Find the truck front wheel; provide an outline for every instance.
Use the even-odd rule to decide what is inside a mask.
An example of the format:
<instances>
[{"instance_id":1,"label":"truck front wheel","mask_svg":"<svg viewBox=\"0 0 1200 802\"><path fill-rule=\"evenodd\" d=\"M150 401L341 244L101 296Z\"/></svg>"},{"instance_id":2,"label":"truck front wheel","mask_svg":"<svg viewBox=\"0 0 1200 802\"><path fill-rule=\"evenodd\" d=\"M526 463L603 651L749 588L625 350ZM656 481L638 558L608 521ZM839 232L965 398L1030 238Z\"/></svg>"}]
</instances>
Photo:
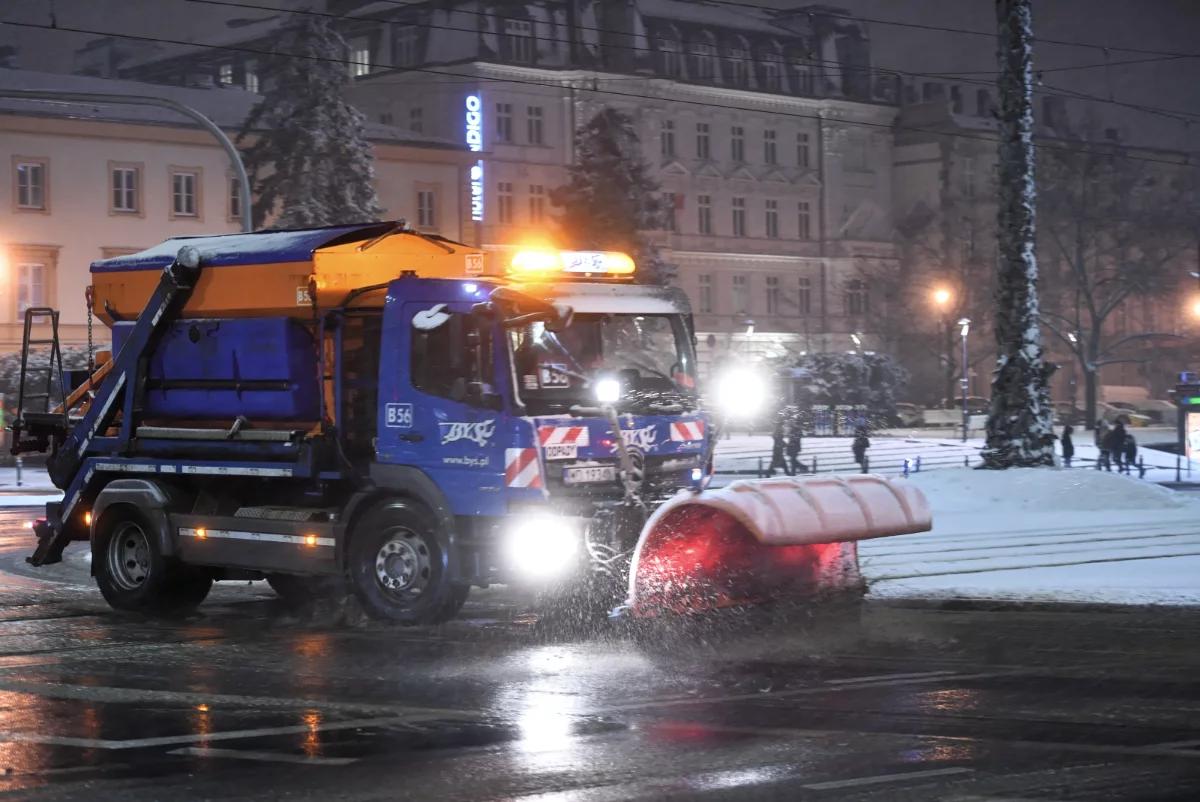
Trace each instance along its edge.
<instances>
[{"instance_id":1,"label":"truck front wheel","mask_svg":"<svg viewBox=\"0 0 1200 802\"><path fill-rule=\"evenodd\" d=\"M97 584L106 601L115 609L153 614L182 612L199 605L208 594L212 583L211 576L199 569L181 564L165 556L150 524L140 512L125 505L112 508L105 516L93 545L93 565Z\"/></svg>"},{"instance_id":2,"label":"truck front wheel","mask_svg":"<svg viewBox=\"0 0 1200 802\"><path fill-rule=\"evenodd\" d=\"M439 623L453 617L467 596L449 581L445 549L435 517L428 510L405 501L394 501L383 505L367 513L354 529L348 551L348 571L351 586L366 612L373 617L407 625L422 625Z\"/></svg>"}]
</instances>

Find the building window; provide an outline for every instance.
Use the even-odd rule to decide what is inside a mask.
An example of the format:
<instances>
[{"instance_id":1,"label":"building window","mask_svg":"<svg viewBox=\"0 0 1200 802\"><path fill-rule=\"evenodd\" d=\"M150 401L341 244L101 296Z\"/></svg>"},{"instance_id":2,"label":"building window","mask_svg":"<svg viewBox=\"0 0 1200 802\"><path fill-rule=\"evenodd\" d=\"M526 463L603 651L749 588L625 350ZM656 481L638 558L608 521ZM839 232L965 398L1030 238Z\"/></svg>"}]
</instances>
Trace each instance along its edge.
<instances>
[{"instance_id":1,"label":"building window","mask_svg":"<svg viewBox=\"0 0 1200 802\"><path fill-rule=\"evenodd\" d=\"M793 93L799 95L812 95L814 87L813 74L809 66L810 65L798 63L793 65Z\"/></svg>"},{"instance_id":2,"label":"building window","mask_svg":"<svg viewBox=\"0 0 1200 802\"><path fill-rule=\"evenodd\" d=\"M675 193L671 192L663 193L661 217L663 230L674 233L677 229L676 212L679 202L679 196Z\"/></svg>"},{"instance_id":3,"label":"building window","mask_svg":"<svg viewBox=\"0 0 1200 802\"><path fill-rule=\"evenodd\" d=\"M368 42L364 40L358 40L350 44L350 63L349 65L350 75L355 78L367 75L371 72L371 50Z\"/></svg>"},{"instance_id":4,"label":"building window","mask_svg":"<svg viewBox=\"0 0 1200 802\"><path fill-rule=\"evenodd\" d=\"M679 76L681 71L680 47L678 41L672 38L658 38L657 42L659 66L660 72L665 76L674 78Z\"/></svg>"},{"instance_id":5,"label":"building window","mask_svg":"<svg viewBox=\"0 0 1200 802\"><path fill-rule=\"evenodd\" d=\"M253 60L247 60L244 65L243 85L246 91L253 93L258 93L260 88L260 82L257 70L257 63Z\"/></svg>"},{"instance_id":6,"label":"building window","mask_svg":"<svg viewBox=\"0 0 1200 802\"><path fill-rule=\"evenodd\" d=\"M986 117L991 116L993 109L990 93L988 89L980 89L976 91L976 114L981 117Z\"/></svg>"},{"instance_id":7,"label":"building window","mask_svg":"<svg viewBox=\"0 0 1200 802\"><path fill-rule=\"evenodd\" d=\"M802 201L798 203L798 211L797 220L798 224L797 237L800 240L811 240L811 206L809 201Z\"/></svg>"},{"instance_id":8,"label":"building window","mask_svg":"<svg viewBox=\"0 0 1200 802\"><path fill-rule=\"evenodd\" d=\"M511 103L496 103L496 141L500 143L512 143L512 120L513 112Z\"/></svg>"},{"instance_id":9,"label":"building window","mask_svg":"<svg viewBox=\"0 0 1200 802\"><path fill-rule=\"evenodd\" d=\"M536 223L542 222L544 218L545 206L545 190L543 185L531 185L529 188L529 217L531 222Z\"/></svg>"},{"instance_id":10,"label":"building window","mask_svg":"<svg viewBox=\"0 0 1200 802\"><path fill-rule=\"evenodd\" d=\"M410 25L401 27L397 31L395 37L395 49L394 58L397 66L412 66L420 62L419 43L419 29L415 26Z\"/></svg>"},{"instance_id":11,"label":"building window","mask_svg":"<svg viewBox=\"0 0 1200 802\"><path fill-rule=\"evenodd\" d=\"M422 228L432 228L436 227L436 193L432 190L419 190L417 193L417 208L418 226Z\"/></svg>"},{"instance_id":12,"label":"building window","mask_svg":"<svg viewBox=\"0 0 1200 802\"><path fill-rule=\"evenodd\" d=\"M707 195L699 195L697 200L698 218L698 230L700 234L710 235L713 233L712 220L712 203L711 196Z\"/></svg>"},{"instance_id":13,"label":"building window","mask_svg":"<svg viewBox=\"0 0 1200 802\"><path fill-rule=\"evenodd\" d=\"M219 65L218 70L218 83L223 86L231 86L234 81L234 65L231 63L224 63Z\"/></svg>"},{"instance_id":14,"label":"building window","mask_svg":"<svg viewBox=\"0 0 1200 802\"><path fill-rule=\"evenodd\" d=\"M717 58L717 49L710 35L704 34L702 40L691 44L691 64L690 77L694 80L709 81L713 80L716 71L715 66Z\"/></svg>"},{"instance_id":15,"label":"building window","mask_svg":"<svg viewBox=\"0 0 1200 802\"><path fill-rule=\"evenodd\" d=\"M110 199L111 203L110 210L115 213L139 213L141 209L140 196L140 167L131 165L110 166Z\"/></svg>"},{"instance_id":16,"label":"building window","mask_svg":"<svg viewBox=\"0 0 1200 802\"><path fill-rule=\"evenodd\" d=\"M729 71L732 86L743 88L748 86L749 80L750 53L744 40L739 40L738 46L730 49L728 53Z\"/></svg>"},{"instance_id":17,"label":"building window","mask_svg":"<svg viewBox=\"0 0 1200 802\"><path fill-rule=\"evenodd\" d=\"M698 159L710 159L710 127L708 123L697 123L696 132L696 154Z\"/></svg>"},{"instance_id":18,"label":"building window","mask_svg":"<svg viewBox=\"0 0 1200 802\"><path fill-rule=\"evenodd\" d=\"M745 275L736 275L732 277L732 298L733 312L736 314L747 314L749 311L749 303L748 280Z\"/></svg>"},{"instance_id":19,"label":"building window","mask_svg":"<svg viewBox=\"0 0 1200 802\"><path fill-rule=\"evenodd\" d=\"M811 161L811 138L809 132L799 132L797 135L797 166L803 169L810 169Z\"/></svg>"},{"instance_id":20,"label":"building window","mask_svg":"<svg viewBox=\"0 0 1200 802\"><path fill-rule=\"evenodd\" d=\"M198 200L199 184L199 171L171 169L171 194L172 200L171 217L198 217L199 204Z\"/></svg>"},{"instance_id":21,"label":"building window","mask_svg":"<svg viewBox=\"0 0 1200 802\"><path fill-rule=\"evenodd\" d=\"M18 209L40 211L44 211L48 208L47 189L48 162L43 159L30 159L17 157L13 159L15 182L15 204Z\"/></svg>"},{"instance_id":22,"label":"building window","mask_svg":"<svg viewBox=\"0 0 1200 802\"><path fill-rule=\"evenodd\" d=\"M769 91L779 91L781 87L781 70L776 55L773 54L768 56L762 65L763 81L763 87Z\"/></svg>"},{"instance_id":23,"label":"building window","mask_svg":"<svg viewBox=\"0 0 1200 802\"><path fill-rule=\"evenodd\" d=\"M859 316L867 314L869 310L869 299L866 282L860 279L853 279L846 282L845 295L845 311L848 316Z\"/></svg>"},{"instance_id":24,"label":"building window","mask_svg":"<svg viewBox=\"0 0 1200 802\"><path fill-rule=\"evenodd\" d=\"M529 21L510 19L506 19L504 25L504 43L507 59L517 63L532 63L534 50L533 46L532 25Z\"/></svg>"},{"instance_id":25,"label":"building window","mask_svg":"<svg viewBox=\"0 0 1200 802\"><path fill-rule=\"evenodd\" d=\"M775 129L765 129L763 137L764 163L768 165L773 165L777 164L777 137Z\"/></svg>"},{"instance_id":26,"label":"building window","mask_svg":"<svg viewBox=\"0 0 1200 802\"><path fill-rule=\"evenodd\" d=\"M742 237L746 236L746 209L744 197L734 197L732 200L732 231L734 236L738 237Z\"/></svg>"},{"instance_id":27,"label":"building window","mask_svg":"<svg viewBox=\"0 0 1200 802\"><path fill-rule=\"evenodd\" d=\"M811 312L811 279L804 277L798 278L797 293L797 314L806 315Z\"/></svg>"},{"instance_id":28,"label":"building window","mask_svg":"<svg viewBox=\"0 0 1200 802\"><path fill-rule=\"evenodd\" d=\"M423 107L413 107L409 109L409 130L415 133L423 133Z\"/></svg>"},{"instance_id":29,"label":"building window","mask_svg":"<svg viewBox=\"0 0 1200 802\"><path fill-rule=\"evenodd\" d=\"M394 115L390 112L381 112L379 115L379 123L386 125L392 125L394 122Z\"/></svg>"},{"instance_id":30,"label":"building window","mask_svg":"<svg viewBox=\"0 0 1200 802\"><path fill-rule=\"evenodd\" d=\"M699 295L698 300L699 312L703 314L712 314L714 310L713 300L714 301L712 281L712 276L709 274L702 274L698 277L699 281Z\"/></svg>"},{"instance_id":31,"label":"building window","mask_svg":"<svg viewBox=\"0 0 1200 802\"><path fill-rule=\"evenodd\" d=\"M778 210L778 202L772 198L765 201L765 222L766 236L769 238L777 238L779 235Z\"/></svg>"},{"instance_id":32,"label":"building window","mask_svg":"<svg viewBox=\"0 0 1200 802\"><path fill-rule=\"evenodd\" d=\"M47 307L46 278L47 269L45 264L37 263L20 263L17 265L18 279L17 312L18 319L23 319L26 310L32 307Z\"/></svg>"},{"instance_id":33,"label":"building window","mask_svg":"<svg viewBox=\"0 0 1200 802\"><path fill-rule=\"evenodd\" d=\"M497 206L498 222L503 223L511 223L513 219L514 193L512 182L497 182Z\"/></svg>"},{"instance_id":34,"label":"building window","mask_svg":"<svg viewBox=\"0 0 1200 802\"><path fill-rule=\"evenodd\" d=\"M951 86L950 90L951 112L957 114L961 114L963 111L963 100L961 88L958 86Z\"/></svg>"},{"instance_id":35,"label":"building window","mask_svg":"<svg viewBox=\"0 0 1200 802\"><path fill-rule=\"evenodd\" d=\"M673 159L675 156L675 124L673 120L664 120L660 132L660 148L662 159Z\"/></svg>"},{"instance_id":36,"label":"building window","mask_svg":"<svg viewBox=\"0 0 1200 802\"><path fill-rule=\"evenodd\" d=\"M527 138L529 144L538 145L544 145L543 108L539 106L529 106L527 109Z\"/></svg>"},{"instance_id":37,"label":"building window","mask_svg":"<svg viewBox=\"0 0 1200 802\"><path fill-rule=\"evenodd\" d=\"M768 315L778 315L780 307L780 293L779 278L776 276L769 276L765 278L766 301L766 311Z\"/></svg>"},{"instance_id":38,"label":"building window","mask_svg":"<svg viewBox=\"0 0 1200 802\"><path fill-rule=\"evenodd\" d=\"M229 190L227 198L227 218L231 221L240 221L242 213L241 183L237 176L230 176L228 180L229 182Z\"/></svg>"},{"instance_id":39,"label":"building window","mask_svg":"<svg viewBox=\"0 0 1200 802\"><path fill-rule=\"evenodd\" d=\"M745 163L745 139L744 128L740 126L733 126L731 129L731 158L734 163Z\"/></svg>"}]
</instances>

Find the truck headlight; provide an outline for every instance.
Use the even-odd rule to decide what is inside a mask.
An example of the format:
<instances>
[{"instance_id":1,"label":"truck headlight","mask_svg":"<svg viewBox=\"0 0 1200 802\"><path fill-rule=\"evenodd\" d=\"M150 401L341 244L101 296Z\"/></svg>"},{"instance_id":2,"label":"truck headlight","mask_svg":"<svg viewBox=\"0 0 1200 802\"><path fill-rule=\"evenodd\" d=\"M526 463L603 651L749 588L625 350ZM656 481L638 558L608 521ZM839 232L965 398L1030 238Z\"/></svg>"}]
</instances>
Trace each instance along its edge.
<instances>
[{"instance_id":1,"label":"truck headlight","mask_svg":"<svg viewBox=\"0 0 1200 802\"><path fill-rule=\"evenodd\" d=\"M607 405L616 403L620 399L621 393L621 389L619 381L614 378L602 378L595 383L595 394L597 401L601 404Z\"/></svg>"},{"instance_id":2,"label":"truck headlight","mask_svg":"<svg viewBox=\"0 0 1200 802\"><path fill-rule=\"evenodd\" d=\"M564 575L576 561L580 548L580 529L572 519L548 514L534 514L516 518L505 534L504 552L508 565L515 571L529 578L546 579Z\"/></svg>"},{"instance_id":3,"label":"truck headlight","mask_svg":"<svg viewBox=\"0 0 1200 802\"><path fill-rule=\"evenodd\" d=\"M763 408L768 390L767 384L761 373L752 369L736 367L725 371L717 380L715 398L718 408L730 418L751 418Z\"/></svg>"}]
</instances>

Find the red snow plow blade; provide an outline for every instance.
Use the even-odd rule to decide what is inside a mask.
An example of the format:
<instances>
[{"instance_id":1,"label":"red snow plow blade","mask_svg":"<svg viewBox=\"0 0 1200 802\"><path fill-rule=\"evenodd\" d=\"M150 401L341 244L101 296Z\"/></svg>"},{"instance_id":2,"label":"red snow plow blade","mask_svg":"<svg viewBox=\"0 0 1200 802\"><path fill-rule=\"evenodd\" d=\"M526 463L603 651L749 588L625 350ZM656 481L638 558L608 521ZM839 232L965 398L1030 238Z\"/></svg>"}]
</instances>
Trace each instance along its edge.
<instances>
[{"instance_id":1,"label":"red snow plow blade","mask_svg":"<svg viewBox=\"0 0 1200 802\"><path fill-rule=\"evenodd\" d=\"M781 600L863 592L865 585L858 568L856 540L928 531L932 524L928 503L920 490L908 483L870 474L740 481L718 490L680 493L657 510L644 527L633 555L627 611L637 618L655 617L666 613L681 614Z\"/></svg>"}]
</instances>

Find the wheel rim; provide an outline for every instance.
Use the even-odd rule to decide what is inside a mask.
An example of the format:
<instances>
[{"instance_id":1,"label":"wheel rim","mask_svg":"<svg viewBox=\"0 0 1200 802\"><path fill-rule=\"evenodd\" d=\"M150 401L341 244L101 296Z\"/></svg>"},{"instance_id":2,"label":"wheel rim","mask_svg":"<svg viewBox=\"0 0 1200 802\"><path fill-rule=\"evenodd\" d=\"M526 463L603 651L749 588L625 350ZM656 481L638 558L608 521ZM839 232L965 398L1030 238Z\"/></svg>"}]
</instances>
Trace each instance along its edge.
<instances>
[{"instance_id":1,"label":"wheel rim","mask_svg":"<svg viewBox=\"0 0 1200 802\"><path fill-rule=\"evenodd\" d=\"M377 583L386 594L401 600L412 600L418 598L430 584L433 564L431 549L424 537L408 529L398 529L390 532L389 536L380 547L375 558L375 574Z\"/></svg>"},{"instance_id":2,"label":"wheel rim","mask_svg":"<svg viewBox=\"0 0 1200 802\"><path fill-rule=\"evenodd\" d=\"M114 583L123 590L134 590L144 585L150 573L151 552L149 539L144 531L138 524L126 521L119 524L109 541L107 558L109 573Z\"/></svg>"}]
</instances>

